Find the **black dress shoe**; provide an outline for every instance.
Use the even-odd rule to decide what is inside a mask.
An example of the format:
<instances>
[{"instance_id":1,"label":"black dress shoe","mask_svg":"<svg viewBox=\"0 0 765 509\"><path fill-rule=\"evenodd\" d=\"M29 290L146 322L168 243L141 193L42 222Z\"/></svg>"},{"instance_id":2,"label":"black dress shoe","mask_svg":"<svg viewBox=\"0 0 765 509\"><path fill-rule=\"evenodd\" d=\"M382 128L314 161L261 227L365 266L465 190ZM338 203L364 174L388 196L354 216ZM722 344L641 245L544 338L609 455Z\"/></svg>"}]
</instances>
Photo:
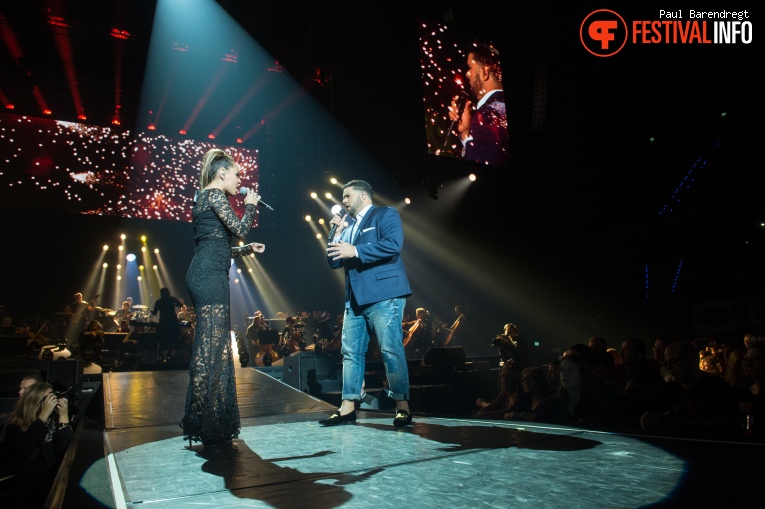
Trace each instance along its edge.
<instances>
[{"instance_id":1,"label":"black dress shoe","mask_svg":"<svg viewBox=\"0 0 765 509\"><path fill-rule=\"evenodd\" d=\"M333 426L343 424L355 424L356 419L356 415L355 410L345 415L341 415L339 411L337 411L328 418L329 419L320 420L319 423L325 426Z\"/></svg>"},{"instance_id":2,"label":"black dress shoe","mask_svg":"<svg viewBox=\"0 0 765 509\"><path fill-rule=\"evenodd\" d=\"M396 415L393 421L393 425L397 427L402 427L407 426L412 424L412 417L410 413L405 410L397 410Z\"/></svg>"}]
</instances>

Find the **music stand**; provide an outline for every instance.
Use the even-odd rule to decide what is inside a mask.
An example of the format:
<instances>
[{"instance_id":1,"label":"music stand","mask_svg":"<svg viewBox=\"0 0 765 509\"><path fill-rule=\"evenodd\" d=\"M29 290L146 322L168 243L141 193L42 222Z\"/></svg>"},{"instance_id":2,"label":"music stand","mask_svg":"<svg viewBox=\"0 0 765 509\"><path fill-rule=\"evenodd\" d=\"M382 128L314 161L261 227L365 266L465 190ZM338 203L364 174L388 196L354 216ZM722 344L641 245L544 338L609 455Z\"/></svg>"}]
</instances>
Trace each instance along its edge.
<instances>
[{"instance_id":1,"label":"music stand","mask_svg":"<svg viewBox=\"0 0 765 509\"><path fill-rule=\"evenodd\" d=\"M267 329L258 331L258 340L261 345L271 344L274 345L279 343L279 331L272 329Z\"/></svg>"}]
</instances>

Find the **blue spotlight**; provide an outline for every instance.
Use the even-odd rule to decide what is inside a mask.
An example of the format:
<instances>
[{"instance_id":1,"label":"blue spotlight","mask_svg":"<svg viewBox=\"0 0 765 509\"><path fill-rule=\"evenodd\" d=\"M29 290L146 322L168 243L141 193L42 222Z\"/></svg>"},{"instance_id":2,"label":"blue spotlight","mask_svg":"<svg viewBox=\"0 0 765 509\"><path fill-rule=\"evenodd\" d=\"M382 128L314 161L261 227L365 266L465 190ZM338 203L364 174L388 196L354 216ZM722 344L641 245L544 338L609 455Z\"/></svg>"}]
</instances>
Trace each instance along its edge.
<instances>
[{"instance_id":1,"label":"blue spotlight","mask_svg":"<svg viewBox=\"0 0 765 509\"><path fill-rule=\"evenodd\" d=\"M129 254L128 254L126 258L128 262L134 262L136 259L136 255L131 253Z\"/></svg>"}]
</instances>

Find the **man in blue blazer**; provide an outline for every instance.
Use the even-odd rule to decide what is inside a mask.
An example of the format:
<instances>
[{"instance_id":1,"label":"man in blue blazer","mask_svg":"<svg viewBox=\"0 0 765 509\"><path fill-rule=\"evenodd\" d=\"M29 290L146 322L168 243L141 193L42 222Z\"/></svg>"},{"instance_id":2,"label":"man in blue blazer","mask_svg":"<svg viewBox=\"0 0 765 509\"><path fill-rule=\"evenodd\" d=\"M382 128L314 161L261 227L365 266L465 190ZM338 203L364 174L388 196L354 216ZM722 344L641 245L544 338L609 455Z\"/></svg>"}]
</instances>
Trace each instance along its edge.
<instances>
[{"instance_id":1,"label":"man in blue blazer","mask_svg":"<svg viewBox=\"0 0 765 509\"><path fill-rule=\"evenodd\" d=\"M373 189L368 182L355 180L344 185L342 202L352 220L335 215L331 222L336 231L327 248L327 261L333 269L343 268L345 272L345 309L342 333L343 375L342 402L340 408L327 419L319 422L328 426L356 422L355 402L361 400L367 347L370 339L369 331L375 334L379 344L387 374L389 396L396 401L396 416L393 422L395 426L411 425L412 419L408 404L409 394L409 377L403 343L402 325L405 302L411 291L400 253L404 239L402 223L399 213L392 207L377 207L372 204Z\"/></svg>"}]
</instances>

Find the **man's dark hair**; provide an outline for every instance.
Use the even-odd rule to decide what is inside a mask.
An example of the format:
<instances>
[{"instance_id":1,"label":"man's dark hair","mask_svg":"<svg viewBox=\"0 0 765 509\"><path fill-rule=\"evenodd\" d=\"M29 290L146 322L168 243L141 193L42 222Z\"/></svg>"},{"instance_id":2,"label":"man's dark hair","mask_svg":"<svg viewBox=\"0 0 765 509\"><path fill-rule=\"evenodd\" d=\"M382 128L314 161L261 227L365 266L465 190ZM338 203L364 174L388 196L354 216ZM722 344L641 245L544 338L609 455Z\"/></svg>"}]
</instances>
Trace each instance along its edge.
<instances>
[{"instance_id":1,"label":"man's dark hair","mask_svg":"<svg viewBox=\"0 0 765 509\"><path fill-rule=\"evenodd\" d=\"M373 196L374 192L371 186L368 182L361 180L353 180L343 185L343 190L348 189L346 188L352 187L362 192L365 192L370 198Z\"/></svg>"},{"instance_id":2,"label":"man's dark hair","mask_svg":"<svg viewBox=\"0 0 765 509\"><path fill-rule=\"evenodd\" d=\"M475 42L470 50L473 55L474 60L483 66L487 68L497 81L502 82L502 71L499 56L499 52L492 46L486 44Z\"/></svg>"}]
</instances>

